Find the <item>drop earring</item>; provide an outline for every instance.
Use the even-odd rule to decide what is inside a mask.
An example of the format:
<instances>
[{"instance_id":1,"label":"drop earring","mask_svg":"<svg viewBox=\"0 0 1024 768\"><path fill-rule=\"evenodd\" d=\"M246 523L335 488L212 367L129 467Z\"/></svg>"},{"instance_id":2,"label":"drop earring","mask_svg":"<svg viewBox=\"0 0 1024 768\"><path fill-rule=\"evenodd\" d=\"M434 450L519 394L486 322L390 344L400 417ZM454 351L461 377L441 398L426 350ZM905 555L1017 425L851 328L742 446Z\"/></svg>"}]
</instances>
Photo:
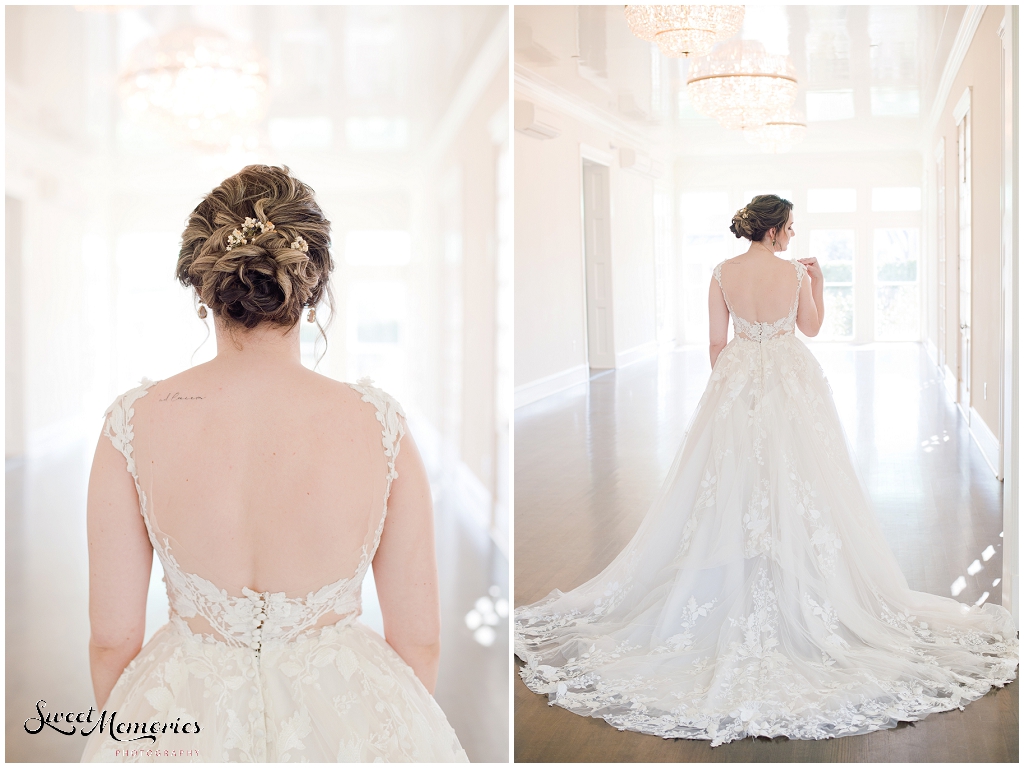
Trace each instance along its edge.
<instances>
[{"instance_id":1,"label":"drop earring","mask_svg":"<svg viewBox=\"0 0 1024 768\"><path fill-rule=\"evenodd\" d=\"M200 303L197 314L200 319L206 319L208 314L206 306Z\"/></svg>"},{"instance_id":2,"label":"drop earring","mask_svg":"<svg viewBox=\"0 0 1024 768\"><path fill-rule=\"evenodd\" d=\"M311 307L307 315L307 322L312 323L316 322L316 311L315 307Z\"/></svg>"}]
</instances>

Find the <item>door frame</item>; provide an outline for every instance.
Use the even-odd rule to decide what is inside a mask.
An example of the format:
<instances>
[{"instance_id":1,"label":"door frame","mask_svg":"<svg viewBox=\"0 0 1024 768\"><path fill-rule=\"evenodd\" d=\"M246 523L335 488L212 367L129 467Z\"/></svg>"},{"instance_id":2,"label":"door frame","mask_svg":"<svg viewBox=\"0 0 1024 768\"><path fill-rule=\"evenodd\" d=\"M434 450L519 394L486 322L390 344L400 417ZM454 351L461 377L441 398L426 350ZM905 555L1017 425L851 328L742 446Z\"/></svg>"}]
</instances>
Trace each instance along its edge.
<instances>
[{"instance_id":1,"label":"door frame","mask_svg":"<svg viewBox=\"0 0 1024 768\"><path fill-rule=\"evenodd\" d=\"M965 312L961 305L964 281L963 266L965 249L973 272L973 258L971 237L973 224L972 215L973 196L972 191L972 149L971 86L967 86L952 112L957 132L957 208L958 242L957 256L958 268L958 310L957 403L969 425L971 420L971 361L972 357L971 332L972 307ZM966 277L968 284L968 294L973 295L973 275L969 273ZM963 124L963 142L961 146L960 136L960 126ZM963 165L959 160L963 148ZM961 196L961 189L966 189L965 194ZM969 236L964 237L965 227ZM965 324L964 313L968 317Z\"/></svg>"},{"instance_id":2,"label":"door frame","mask_svg":"<svg viewBox=\"0 0 1024 768\"><path fill-rule=\"evenodd\" d=\"M613 213L610 184L613 161L613 155L609 152L581 142L579 146L579 158L578 163L580 187L580 203L582 284L584 301L582 305L583 325L583 340L585 363L588 370L588 377L591 366L589 344L589 325L588 308L585 203L584 162L588 162L607 167L609 174L608 208L609 224ZM613 299L612 329L614 332L614 297ZM613 283L609 280L609 291L613 290ZM610 369L615 368L614 362Z\"/></svg>"}]
</instances>

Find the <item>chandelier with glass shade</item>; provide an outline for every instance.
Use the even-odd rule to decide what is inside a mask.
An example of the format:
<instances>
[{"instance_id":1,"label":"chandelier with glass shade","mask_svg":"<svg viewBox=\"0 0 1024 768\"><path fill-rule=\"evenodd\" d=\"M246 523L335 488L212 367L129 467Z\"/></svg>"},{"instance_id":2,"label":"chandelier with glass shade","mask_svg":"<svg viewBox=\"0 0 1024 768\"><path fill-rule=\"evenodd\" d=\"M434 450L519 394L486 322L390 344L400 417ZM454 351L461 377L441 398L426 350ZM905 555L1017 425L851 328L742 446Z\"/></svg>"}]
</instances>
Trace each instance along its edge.
<instances>
[{"instance_id":1,"label":"chandelier with glass shade","mask_svg":"<svg viewBox=\"0 0 1024 768\"><path fill-rule=\"evenodd\" d=\"M791 108L797 96L797 80L794 67L788 56L769 54L760 42L752 40L732 40L720 44L711 54L694 60L690 65L687 80L687 95L693 107L702 114L716 118L723 127L733 130L751 130L765 125L770 119Z\"/></svg>"},{"instance_id":2,"label":"chandelier with glass shade","mask_svg":"<svg viewBox=\"0 0 1024 768\"><path fill-rule=\"evenodd\" d=\"M762 127L745 130L744 135L747 141L758 146L766 151L774 153L783 153L788 151L796 144L803 140L807 131L806 119L802 113L793 108L785 112L771 118Z\"/></svg>"},{"instance_id":3,"label":"chandelier with glass shade","mask_svg":"<svg viewBox=\"0 0 1024 768\"><path fill-rule=\"evenodd\" d=\"M633 34L643 40L657 43L660 50L666 56L679 58L705 55L718 42L734 35L740 30L744 16L744 6L730 5L626 5L625 10L626 19Z\"/></svg>"},{"instance_id":4,"label":"chandelier with glass shade","mask_svg":"<svg viewBox=\"0 0 1024 768\"><path fill-rule=\"evenodd\" d=\"M188 143L209 149L254 148L255 126L264 115L268 102L268 80L265 67L253 45L234 40L215 30L199 27L185 27L143 42L133 51L121 76L119 88L125 112L138 122L152 129L171 132Z\"/></svg>"}]
</instances>

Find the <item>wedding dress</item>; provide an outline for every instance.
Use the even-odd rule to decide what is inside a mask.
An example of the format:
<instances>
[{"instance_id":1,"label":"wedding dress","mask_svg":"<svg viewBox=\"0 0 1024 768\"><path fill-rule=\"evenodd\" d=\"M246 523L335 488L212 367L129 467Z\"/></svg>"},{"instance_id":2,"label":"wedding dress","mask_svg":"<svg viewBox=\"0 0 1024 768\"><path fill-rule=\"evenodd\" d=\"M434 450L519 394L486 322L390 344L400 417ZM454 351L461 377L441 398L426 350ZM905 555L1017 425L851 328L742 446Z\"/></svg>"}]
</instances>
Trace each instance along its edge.
<instances>
[{"instance_id":1,"label":"wedding dress","mask_svg":"<svg viewBox=\"0 0 1024 768\"><path fill-rule=\"evenodd\" d=\"M805 267L794 260L798 290L788 315L773 323L750 322L736 315L721 284L721 264L713 270L734 322L734 337L722 351L662 489L632 540L603 572L571 592L553 591L545 600L515 610L515 653L525 662L520 674L529 688L572 712L604 719L616 727L660 736L710 740L712 746L749 736L819 739L866 733L964 705L1016 677L1018 642L1013 620L1001 605L967 606L949 598L911 591L873 516L870 502L858 479L826 378L812 353L793 333Z\"/></svg>"},{"instance_id":2,"label":"wedding dress","mask_svg":"<svg viewBox=\"0 0 1024 768\"><path fill-rule=\"evenodd\" d=\"M161 531L155 512L153 485L137 471L132 406L155 382L147 382L119 397L107 412L104 433L124 456L136 488L149 539L163 566L170 607L170 621L159 629L120 676L104 708L109 713L116 712L118 722L171 724L198 723L199 732L161 731L154 741L121 734L115 739L95 726L87 742L82 761L146 761L172 758L199 761L278 761L343 762L370 761L467 762L467 757L441 709L410 668L379 635L359 621L362 580L379 544L387 513L387 503L404 428L398 403L364 379L351 387L373 406L382 428L382 448L387 467L381 511L374 512L353 574L303 596L243 589L235 595L178 565L185 552L171 550L172 538Z\"/></svg>"}]
</instances>

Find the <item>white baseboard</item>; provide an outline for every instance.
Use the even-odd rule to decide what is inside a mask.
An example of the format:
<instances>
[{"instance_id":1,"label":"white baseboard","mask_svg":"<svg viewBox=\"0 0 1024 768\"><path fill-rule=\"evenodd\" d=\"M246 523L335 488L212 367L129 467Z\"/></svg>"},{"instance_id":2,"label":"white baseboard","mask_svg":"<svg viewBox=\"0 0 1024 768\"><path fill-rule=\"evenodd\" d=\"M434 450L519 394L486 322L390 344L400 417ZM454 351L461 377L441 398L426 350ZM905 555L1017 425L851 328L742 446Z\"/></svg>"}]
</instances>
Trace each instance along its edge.
<instances>
[{"instance_id":1,"label":"white baseboard","mask_svg":"<svg viewBox=\"0 0 1024 768\"><path fill-rule=\"evenodd\" d=\"M948 365L943 366L944 374L944 382L947 392L954 403L958 401L957 384L957 379L955 374L951 370Z\"/></svg>"},{"instance_id":2,"label":"white baseboard","mask_svg":"<svg viewBox=\"0 0 1024 768\"><path fill-rule=\"evenodd\" d=\"M621 368L652 356L658 354L658 344L656 340L639 345L629 350L616 354L616 368Z\"/></svg>"},{"instance_id":3,"label":"white baseboard","mask_svg":"<svg viewBox=\"0 0 1024 768\"><path fill-rule=\"evenodd\" d=\"M969 431L981 450L986 462L997 478L1001 479L1003 473L998 469L999 463L999 442L997 437L991 430L977 411L972 406L970 410Z\"/></svg>"},{"instance_id":4,"label":"white baseboard","mask_svg":"<svg viewBox=\"0 0 1024 768\"><path fill-rule=\"evenodd\" d=\"M589 378L589 370L586 364L581 364L568 369L516 387L514 393L514 407L519 408L564 390L570 387L587 382Z\"/></svg>"}]
</instances>

